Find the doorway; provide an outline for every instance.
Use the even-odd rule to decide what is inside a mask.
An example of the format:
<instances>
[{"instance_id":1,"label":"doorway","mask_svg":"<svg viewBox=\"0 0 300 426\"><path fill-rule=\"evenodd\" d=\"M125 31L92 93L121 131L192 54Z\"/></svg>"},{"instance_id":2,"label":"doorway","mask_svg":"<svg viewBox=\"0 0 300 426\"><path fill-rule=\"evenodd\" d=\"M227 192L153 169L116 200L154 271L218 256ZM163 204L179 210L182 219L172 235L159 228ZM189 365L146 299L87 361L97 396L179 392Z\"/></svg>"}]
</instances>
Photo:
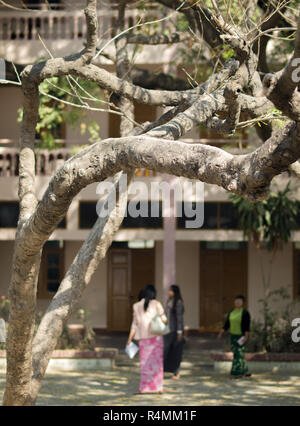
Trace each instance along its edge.
<instances>
[{"instance_id":1,"label":"doorway","mask_svg":"<svg viewBox=\"0 0 300 426\"><path fill-rule=\"evenodd\" d=\"M300 247L299 243L294 243L293 258L293 299L295 300L300 297Z\"/></svg>"},{"instance_id":2,"label":"doorway","mask_svg":"<svg viewBox=\"0 0 300 426\"><path fill-rule=\"evenodd\" d=\"M108 328L111 331L129 331L132 320L132 305L137 301L140 290L147 284L155 284L155 248L145 249L112 248L109 250L108 265Z\"/></svg>"},{"instance_id":3,"label":"doorway","mask_svg":"<svg viewBox=\"0 0 300 426\"><path fill-rule=\"evenodd\" d=\"M226 314L229 312L233 305L233 301L236 295L241 294L247 296L247 242L223 242L200 242L200 327L208 331L217 329L224 322Z\"/></svg>"}]
</instances>

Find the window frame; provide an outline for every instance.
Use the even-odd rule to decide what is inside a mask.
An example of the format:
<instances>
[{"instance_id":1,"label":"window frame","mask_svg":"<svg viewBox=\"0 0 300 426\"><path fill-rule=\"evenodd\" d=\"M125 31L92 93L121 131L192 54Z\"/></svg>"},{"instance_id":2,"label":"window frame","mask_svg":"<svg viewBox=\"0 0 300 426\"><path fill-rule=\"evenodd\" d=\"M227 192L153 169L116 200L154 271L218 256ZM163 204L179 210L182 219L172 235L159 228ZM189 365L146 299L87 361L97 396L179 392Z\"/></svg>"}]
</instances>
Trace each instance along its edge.
<instances>
[{"instance_id":1,"label":"window frame","mask_svg":"<svg viewBox=\"0 0 300 426\"><path fill-rule=\"evenodd\" d=\"M9 200L1 200L0 203L0 209L2 204L14 204L18 206L18 209L19 207L19 201ZM6 227L0 226L0 229L3 230L15 230L17 227L17 225L13 227L8 227L8 226ZM20 208L19 211L18 217L19 219L20 210Z\"/></svg>"},{"instance_id":2,"label":"window frame","mask_svg":"<svg viewBox=\"0 0 300 426\"><path fill-rule=\"evenodd\" d=\"M43 248L41 260L37 291L37 299L44 299L48 300L53 298L53 296L57 293L53 292L53 293L48 291L48 281L59 281L60 284L64 275L64 271L65 243L62 247L57 247L49 246L45 245ZM59 280L48 280L47 274L48 272L47 255L53 253L59 255L59 266L58 264L59 272Z\"/></svg>"},{"instance_id":3,"label":"window frame","mask_svg":"<svg viewBox=\"0 0 300 426\"><path fill-rule=\"evenodd\" d=\"M80 205L84 203L89 204L95 204L95 209L98 201L92 200L79 200L78 207L77 212L78 210L78 215L77 219L78 229L86 231L92 229L92 227L88 228L84 228L80 226ZM162 223L160 227L122 227L123 221L120 227L120 230L162 230L164 226L163 220L163 216L161 216ZM160 200L158 201L161 207L161 212L162 210L162 201ZM141 200L142 202L144 201L149 203L152 201L146 200ZM159 219L160 217L159 218L155 218L155 219Z\"/></svg>"},{"instance_id":4,"label":"window frame","mask_svg":"<svg viewBox=\"0 0 300 426\"><path fill-rule=\"evenodd\" d=\"M204 204L204 212L205 210L205 204L216 204L217 208L217 227L215 228L208 228L200 227L202 228L197 228L198 230L207 231L239 231L242 229L238 228L224 228L220 226L221 222L221 205L228 204L232 205L234 204L230 201L215 201L211 200L209 201L205 201ZM178 226L178 217L176 217L176 230L189 230L189 228L185 228L181 227ZM192 230L195 231L195 229ZM204 219L205 221L205 216Z\"/></svg>"}]
</instances>

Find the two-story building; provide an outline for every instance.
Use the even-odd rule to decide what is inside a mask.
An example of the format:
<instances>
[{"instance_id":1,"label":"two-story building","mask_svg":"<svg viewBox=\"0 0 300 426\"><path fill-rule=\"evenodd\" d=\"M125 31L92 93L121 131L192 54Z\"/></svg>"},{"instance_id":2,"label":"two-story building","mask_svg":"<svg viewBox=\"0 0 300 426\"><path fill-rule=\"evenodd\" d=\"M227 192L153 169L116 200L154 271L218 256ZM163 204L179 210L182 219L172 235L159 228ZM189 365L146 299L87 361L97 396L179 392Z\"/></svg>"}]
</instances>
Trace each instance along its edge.
<instances>
[{"instance_id":1,"label":"two-story building","mask_svg":"<svg viewBox=\"0 0 300 426\"><path fill-rule=\"evenodd\" d=\"M106 258L101 262L79 306L91 310L91 322L96 330L128 330L131 319L131 305L137 298L138 292L145 284L152 283L157 286L159 297L163 298L163 286L170 263L177 283L181 286L186 308L185 324L192 330L211 329L221 322L228 311L236 294L245 294L250 312L257 317L260 307L258 300L263 297L263 288L261 266L268 272L271 256L266 250L258 250L253 243L247 241L238 227L238 218L226 191L216 186L204 184L204 222L202 227L197 229L186 228L186 218L163 218L162 197L155 201L160 207L160 216L155 218L126 218L117 234ZM12 7L0 6L0 58L23 66L49 56L49 51L54 56L60 56L81 50L84 44L86 30L83 9L85 2L68 0L43 3L38 1L22 2L17 0L8 2ZM18 143L20 135L20 126L17 122L17 112L22 104L22 94L19 85L1 84L0 89L0 264L1 271L0 294L6 295L9 281L15 231L18 215ZM44 311L66 271L96 220L97 186L93 184L84 189L73 201L65 218L44 247L38 289L38 309ZM66 125L61 130L60 140L61 148L51 151L37 150L36 180L37 194L41 198L53 173L72 153L74 146L88 143L78 130ZM276 256L272 267L271 288L286 287L293 299L300 295L300 230L293 233L292 240ZM156 71L164 70L169 64L174 53L174 46L165 45L158 48L154 46L145 47L135 55L134 61L140 67ZM213 134L195 129L186 136L188 142L226 144L237 150L247 149L255 137L244 134L236 139L224 140ZM115 9L102 2L99 6L99 36L101 44L108 41L117 15ZM104 112L89 112L90 117L99 122L101 139L118 135L118 117ZM142 122L152 120L160 114L161 109L148 106L135 105L135 121ZM163 181L166 177L146 170L137 170L135 179L148 184ZM130 8L126 15L126 26L131 27L137 20L137 12ZM114 69L110 61L100 56L98 64L111 71ZM153 18L162 16L163 11L149 9L147 13ZM281 176L275 179L280 188L286 184L288 176ZM174 239L175 257L168 258L168 243L171 247ZM192 193L183 200L190 203L195 201ZM107 49L114 55L113 42ZM74 315L71 323L80 322ZM176 276L173 260L176 259ZM28 4L28 11L22 4Z\"/></svg>"}]
</instances>

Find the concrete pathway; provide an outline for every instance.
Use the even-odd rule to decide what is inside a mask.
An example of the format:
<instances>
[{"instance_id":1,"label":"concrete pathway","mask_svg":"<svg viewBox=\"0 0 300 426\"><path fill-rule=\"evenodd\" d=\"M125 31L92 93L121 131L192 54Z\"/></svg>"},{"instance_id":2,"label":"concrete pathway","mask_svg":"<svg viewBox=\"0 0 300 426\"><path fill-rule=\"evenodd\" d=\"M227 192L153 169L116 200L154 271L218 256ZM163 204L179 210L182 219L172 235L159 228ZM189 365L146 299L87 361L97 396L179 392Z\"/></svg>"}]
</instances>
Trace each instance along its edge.
<instances>
[{"instance_id":1,"label":"concrete pathway","mask_svg":"<svg viewBox=\"0 0 300 426\"><path fill-rule=\"evenodd\" d=\"M231 381L227 375L216 373L213 369L208 357L199 359L199 351L186 351L182 369L182 378L177 382L172 380L167 375L165 382L165 395L132 395L138 389L139 379L139 369L138 362L130 360L123 354L118 357L116 369L109 371L67 372L53 372L46 375L38 400L37 405L70 405L74 406L81 405L145 405L149 406L162 405L174 406L183 405L300 405L300 377L287 374L256 374L250 379L237 380ZM4 385L4 374L0 372L0 400L2 400Z\"/></svg>"}]
</instances>

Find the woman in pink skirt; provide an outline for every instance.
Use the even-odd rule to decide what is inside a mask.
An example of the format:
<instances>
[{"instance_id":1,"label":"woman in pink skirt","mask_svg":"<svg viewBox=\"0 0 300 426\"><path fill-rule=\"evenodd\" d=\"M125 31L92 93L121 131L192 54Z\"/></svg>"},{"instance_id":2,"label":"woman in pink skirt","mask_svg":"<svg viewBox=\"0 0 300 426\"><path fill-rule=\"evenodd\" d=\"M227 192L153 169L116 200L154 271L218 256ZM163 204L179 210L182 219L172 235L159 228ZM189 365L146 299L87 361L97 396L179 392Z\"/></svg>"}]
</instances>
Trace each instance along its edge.
<instances>
[{"instance_id":1,"label":"woman in pink skirt","mask_svg":"<svg viewBox=\"0 0 300 426\"><path fill-rule=\"evenodd\" d=\"M156 300L156 291L154 285L147 285L141 292L142 297L141 300L133 305L133 320L127 344L128 346L130 344L133 338L139 341L140 364L141 374L139 393L163 393L163 337L153 335L150 330L151 321L158 312L164 322L168 322L161 303Z\"/></svg>"}]
</instances>

